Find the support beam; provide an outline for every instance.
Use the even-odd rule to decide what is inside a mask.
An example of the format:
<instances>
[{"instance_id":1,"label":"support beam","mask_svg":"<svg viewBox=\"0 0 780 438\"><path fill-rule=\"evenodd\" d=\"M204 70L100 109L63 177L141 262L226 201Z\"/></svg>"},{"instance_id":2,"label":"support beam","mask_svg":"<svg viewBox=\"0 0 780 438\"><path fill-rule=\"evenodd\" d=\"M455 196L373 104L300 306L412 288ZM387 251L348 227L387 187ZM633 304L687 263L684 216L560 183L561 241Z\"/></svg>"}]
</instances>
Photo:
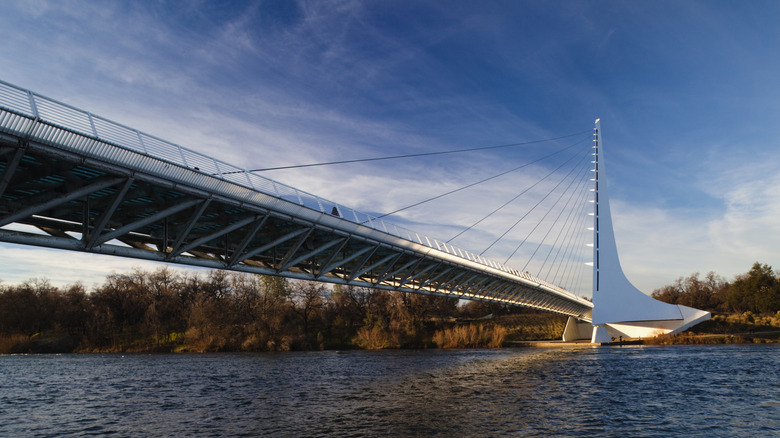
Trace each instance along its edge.
<instances>
[{"instance_id":1,"label":"support beam","mask_svg":"<svg viewBox=\"0 0 780 438\"><path fill-rule=\"evenodd\" d=\"M225 227L214 233L201 237L190 243L179 248L176 253L170 252L173 257L180 255L183 253L196 248L208 242L216 239L258 220L257 216L253 216L238 221Z\"/></svg>"},{"instance_id":2,"label":"support beam","mask_svg":"<svg viewBox=\"0 0 780 438\"><path fill-rule=\"evenodd\" d=\"M25 153L25 149L20 147L16 151L14 155L6 166L1 178L0 179L0 195L1 197L9 185L18 165L21 161Z\"/></svg>"},{"instance_id":3,"label":"support beam","mask_svg":"<svg viewBox=\"0 0 780 438\"><path fill-rule=\"evenodd\" d=\"M396 276L400 272L404 271L416 263L420 263L421 259L412 259L406 263L396 270L387 272L385 275L377 279L377 283L381 283L387 280L388 278ZM399 253L399 258L405 254L403 253Z\"/></svg>"},{"instance_id":4,"label":"support beam","mask_svg":"<svg viewBox=\"0 0 780 438\"><path fill-rule=\"evenodd\" d=\"M315 274L315 278L319 279L319 278L327 272L323 272L324 267L330 266L337 255L341 252L345 245L350 241L350 237L345 237L341 243L337 246L325 260L320 263L319 271Z\"/></svg>"},{"instance_id":5,"label":"support beam","mask_svg":"<svg viewBox=\"0 0 780 438\"><path fill-rule=\"evenodd\" d=\"M239 257L243 252L251 241L256 235L265 223L269 217L269 215L264 215L261 220L255 222L255 223L246 235L234 252L233 256L228 262L228 269L232 268L236 263Z\"/></svg>"},{"instance_id":6,"label":"support beam","mask_svg":"<svg viewBox=\"0 0 780 438\"><path fill-rule=\"evenodd\" d=\"M379 246L374 246L370 252L367 252L355 267L355 268L352 272L348 277L348 283L354 280L365 271L361 271L362 268L369 260L379 248Z\"/></svg>"},{"instance_id":7,"label":"support beam","mask_svg":"<svg viewBox=\"0 0 780 438\"><path fill-rule=\"evenodd\" d=\"M194 214L190 216L190 217L184 228L180 232L179 236L171 248L170 254L176 253L180 254L178 251L181 246L195 225L202 216L207 208L210 204L212 200L210 198L203 201L202 202Z\"/></svg>"},{"instance_id":8,"label":"support beam","mask_svg":"<svg viewBox=\"0 0 780 438\"><path fill-rule=\"evenodd\" d=\"M341 260L340 260L321 269L319 276L320 277L327 274L333 270L356 258L361 256L369 252L373 253L377 248L373 246L369 246L355 252Z\"/></svg>"},{"instance_id":9,"label":"support beam","mask_svg":"<svg viewBox=\"0 0 780 438\"><path fill-rule=\"evenodd\" d=\"M113 201L109 207L104 211L95 227L93 228L91 236L88 238L86 248L87 250L91 250L97 242L100 235L101 234L116 210L123 200L129 189L135 180L132 177L127 179L121 190L116 194ZM82 238L87 239L86 235Z\"/></svg>"},{"instance_id":10,"label":"support beam","mask_svg":"<svg viewBox=\"0 0 780 438\"><path fill-rule=\"evenodd\" d=\"M426 287L440 278L453 270L453 268L451 267L446 267L445 269L436 275L424 281L420 284L419 289L422 289Z\"/></svg>"},{"instance_id":11,"label":"support beam","mask_svg":"<svg viewBox=\"0 0 780 438\"><path fill-rule=\"evenodd\" d=\"M346 242L347 238L342 238L333 240L314 249L298 257L288 261L282 266L281 271L285 271L291 267L296 265L302 261L310 258L321 252L326 250L334 246L342 244Z\"/></svg>"},{"instance_id":12,"label":"support beam","mask_svg":"<svg viewBox=\"0 0 780 438\"><path fill-rule=\"evenodd\" d=\"M420 271L411 275L406 278L402 280L398 286L399 288L409 282L414 280L418 277L426 273L432 269L436 269L443 264L440 262L431 261L431 264L424 268ZM421 262L426 259L420 259ZM419 265L414 268L416 269Z\"/></svg>"},{"instance_id":13,"label":"support beam","mask_svg":"<svg viewBox=\"0 0 780 438\"><path fill-rule=\"evenodd\" d=\"M38 214L71 201L81 198L95 192L117 184L125 180L125 178L108 178L81 188L67 194L34 206L28 207L10 215L0 218L0 227L4 226L30 216Z\"/></svg>"},{"instance_id":14,"label":"support beam","mask_svg":"<svg viewBox=\"0 0 780 438\"><path fill-rule=\"evenodd\" d=\"M100 236L97 240L95 246L99 245L148 225L161 220L166 217L180 212L202 201L198 199L186 201L170 207L162 211L150 216L119 228Z\"/></svg>"},{"instance_id":15,"label":"support beam","mask_svg":"<svg viewBox=\"0 0 780 438\"><path fill-rule=\"evenodd\" d=\"M253 249L242 255L237 257L234 262L232 262L234 266L242 262L247 259L251 258L287 241L298 236L303 233L308 231L308 229L299 229L284 235L263 246Z\"/></svg>"},{"instance_id":16,"label":"support beam","mask_svg":"<svg viewBox=\"0 0 780 438\"><path fill-rule=\"evenodd\" d=\"M295 254L298 250L313 232L313 228L307 228L298 240L288 251L282 259L276 272L282 272L286 270L285 266L288 266L288 262Z\"/></svg>"},{"instance_id":17,"label":"support beam","mask_svg":"<svg viewBox=\"0 0 780 438\"><path fill-rule=\"evenodd\" d=\"M356 278L361 276L366 273L386 263L392 259L397 257L397 254L390 254L377 262L369 266L355 271L351 277L350 276L350 281Z\"/></svg>"}]
</instances>

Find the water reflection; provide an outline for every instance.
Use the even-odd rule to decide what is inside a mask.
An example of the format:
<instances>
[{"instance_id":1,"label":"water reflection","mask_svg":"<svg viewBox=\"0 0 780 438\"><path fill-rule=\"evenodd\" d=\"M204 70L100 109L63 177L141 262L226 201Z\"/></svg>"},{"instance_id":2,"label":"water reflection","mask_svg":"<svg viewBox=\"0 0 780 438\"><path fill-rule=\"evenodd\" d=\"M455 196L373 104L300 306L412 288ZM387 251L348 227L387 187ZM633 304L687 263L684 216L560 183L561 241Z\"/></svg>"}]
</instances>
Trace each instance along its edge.
<instances>
[{"instance_id":1,"label":"water reflection","mask_svg":"<svg viewBox=\"0 0 780 438\"><path fill-rule=\"evenodd\" d=\"M0 356L0 436L113 434L139 436L184 435L255 436L624 436L771 436L780 430L780 398L776 395L780 382L780 348L772 346L710 346L702 347L638 347L583 349L468 351L330 352L267 354L196 355Z\"/></svg>"}]
</instances>

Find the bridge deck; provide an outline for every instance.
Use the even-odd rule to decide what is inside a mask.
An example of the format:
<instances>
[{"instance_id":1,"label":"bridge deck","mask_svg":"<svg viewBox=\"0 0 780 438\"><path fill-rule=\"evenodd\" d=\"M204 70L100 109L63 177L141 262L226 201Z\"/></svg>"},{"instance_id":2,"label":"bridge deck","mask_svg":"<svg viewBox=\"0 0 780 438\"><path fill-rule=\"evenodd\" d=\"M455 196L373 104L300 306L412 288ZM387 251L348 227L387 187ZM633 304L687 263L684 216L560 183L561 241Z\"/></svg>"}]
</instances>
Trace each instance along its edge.
<instances>
[{"instance_id":1,"label":"bridge deck","mask_svg":"<svg viewBox=\"0 0 780 438\"><path fill-rule=\"evenodd\" d=\"M236 167L0 81L0 228L0 241L105 254L295 278L507 303L563 314L589 321L592 304L560 288L479 256Z\"/></svg>"}]
</instances>

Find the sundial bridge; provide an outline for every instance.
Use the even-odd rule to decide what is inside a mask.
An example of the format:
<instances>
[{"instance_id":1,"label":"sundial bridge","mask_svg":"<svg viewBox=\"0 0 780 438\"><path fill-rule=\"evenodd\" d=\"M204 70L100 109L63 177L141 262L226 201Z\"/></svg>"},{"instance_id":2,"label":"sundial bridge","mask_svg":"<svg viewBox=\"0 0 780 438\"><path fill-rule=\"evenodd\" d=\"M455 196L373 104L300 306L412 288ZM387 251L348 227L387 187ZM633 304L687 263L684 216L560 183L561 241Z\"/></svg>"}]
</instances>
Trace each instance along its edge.
<instances>
[{"instance_id":1,"label":"sundial bridge","mask_svg":"<svg viewBox=\"0 0 780 438\"><path fill-rule=\"evenodd\" d=\"M634 288L624 277L617 256L606 189L600 122L595 121L593 155L593 303L536 276L287 185L0 80L0 241L11 243L293 278L488 301L531 308L569 316L564 339L590 338L597 343L619 336L640 336L677 332L709 317L709 313L658 302Z\"/></svg>"}]
</instances>

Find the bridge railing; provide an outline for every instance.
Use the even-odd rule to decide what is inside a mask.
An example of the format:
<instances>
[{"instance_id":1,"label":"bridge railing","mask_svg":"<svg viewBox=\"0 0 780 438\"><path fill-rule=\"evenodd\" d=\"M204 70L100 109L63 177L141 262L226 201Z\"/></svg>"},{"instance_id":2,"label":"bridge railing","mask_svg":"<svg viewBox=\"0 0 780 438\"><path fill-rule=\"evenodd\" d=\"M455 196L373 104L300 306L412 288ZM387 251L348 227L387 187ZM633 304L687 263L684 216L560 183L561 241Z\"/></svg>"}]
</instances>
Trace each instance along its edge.
<instances>
[{"instance_id":1,"label":"bridge railing","mask_svg":"<svg viewBox=\"0 0 780 438\"><path fill-rule=\"evenodd\" d=\"M195 171L317 211L338 216L344 220L363 225L388 234L517 276L567 295L576 296L570 292L530 275L508 267L500 263L378 218L248 171L244 169L113 121L0 80L0 109L27 117L22 121L2 116L0 110L0 127L21 133L31 133L36 124L27 119L63 128L112 147L128 149L146 156ZM58 141L67 141L69 147L78 149L81 144L72 137L63 137ZM187 179L184 173L179 173L183 179ZM105 150L105 154L111 155L111 151ZM126 163L130 165L141 163Z\"/></svg>"}]
</instances>

